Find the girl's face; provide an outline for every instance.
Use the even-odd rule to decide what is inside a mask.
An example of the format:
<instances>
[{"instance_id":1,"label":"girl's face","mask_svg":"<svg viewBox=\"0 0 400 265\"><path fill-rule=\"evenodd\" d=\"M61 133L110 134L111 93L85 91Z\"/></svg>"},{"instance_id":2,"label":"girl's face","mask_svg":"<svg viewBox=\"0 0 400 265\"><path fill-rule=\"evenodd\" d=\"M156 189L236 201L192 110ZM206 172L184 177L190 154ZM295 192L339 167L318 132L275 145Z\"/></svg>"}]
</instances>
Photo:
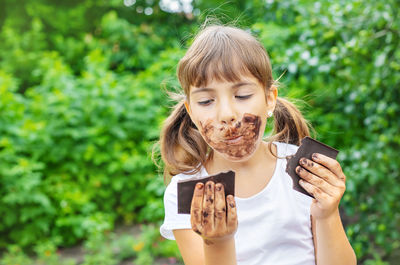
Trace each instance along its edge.
<instances>
[{"instance_id":1,"label":"girl's face","mask_svg":"<svg viewBox=\"0 0 400 265\"><path fill-rule=\"evenodd\" d=\"M264 88L257 79L249 75L243 75L239 82L219 81L212 80L206 87L190 87L188 111L193 122L197 127L207 144L218 154L231 161L244 161L250 158L261 143L268 116L268 112L272 112L275 106L277 92L275 87L266 94Z\"/></svg>"}]
</instances>

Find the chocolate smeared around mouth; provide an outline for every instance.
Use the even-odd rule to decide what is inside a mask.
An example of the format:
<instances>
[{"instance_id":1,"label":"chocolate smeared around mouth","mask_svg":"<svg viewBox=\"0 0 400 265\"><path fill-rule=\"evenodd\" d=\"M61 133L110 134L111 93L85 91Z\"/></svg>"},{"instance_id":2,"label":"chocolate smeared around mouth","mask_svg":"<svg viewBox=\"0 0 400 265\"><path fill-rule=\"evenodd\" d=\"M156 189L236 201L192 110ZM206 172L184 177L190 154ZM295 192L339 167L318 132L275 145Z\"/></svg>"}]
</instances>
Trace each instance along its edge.
<instances>
[{"instance_id":1,"label":"chocolate smeared around mouth","mask_svg":"<svg viewBox=\"0 0 400 265\"><path fill-rule=\"evenodd\" d=\"M236 158L242 158L254 152L255 150L257 141L260 133L261 119L260 117L255 115L246 113L241 120L232 125L219 128L217 128L212 124L212 120L207 120L203 125L201 122L201 132L205 140L212 148L221 153L223 153Z\"/></svg>"}]
</instances>

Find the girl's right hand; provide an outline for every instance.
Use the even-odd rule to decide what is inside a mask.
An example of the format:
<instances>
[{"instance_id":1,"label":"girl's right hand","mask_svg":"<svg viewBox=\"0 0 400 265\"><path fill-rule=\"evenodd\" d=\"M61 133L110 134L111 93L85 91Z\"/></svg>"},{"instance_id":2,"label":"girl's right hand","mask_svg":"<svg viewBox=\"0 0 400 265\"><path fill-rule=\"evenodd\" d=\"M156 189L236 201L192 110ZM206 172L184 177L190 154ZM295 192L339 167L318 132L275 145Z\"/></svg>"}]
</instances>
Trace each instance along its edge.
<instances>
[{"instance_id":1,"label":"girl's right hand","mask_svg":"<svg viewBox=\"0 0 400 265\"><path fill-rule=\"evenodd\" d=\"M206 185L200 182L196 184L191 205L191 225L193 230L201 236L206 244L210 245L233 237L237 229L238 224L237 217L236 204L233 196L229 195L225 198L224 186L220 183L215 184L211 181L207 181Z\"/></svg>"}]
</instances>

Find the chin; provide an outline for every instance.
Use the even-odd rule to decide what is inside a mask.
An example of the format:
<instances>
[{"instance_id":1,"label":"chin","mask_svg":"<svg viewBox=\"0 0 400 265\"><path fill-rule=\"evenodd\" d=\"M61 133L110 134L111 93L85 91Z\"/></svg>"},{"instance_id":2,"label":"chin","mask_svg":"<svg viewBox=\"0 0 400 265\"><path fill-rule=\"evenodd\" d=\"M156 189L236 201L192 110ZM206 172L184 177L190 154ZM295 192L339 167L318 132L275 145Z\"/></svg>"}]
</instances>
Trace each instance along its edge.
<instances>
[{"instance_id":1,"label":"chin","mask_svg":"<svg viewBox=\"0 0 400 265\"><path fill-rule=\"evenodd\" d=\"M234 162L240 163L241 162L245 162L252 158L256 151L259 146L259 143L252 148L247 147L245 148L241 148L237 147L237 149L233 148L230 148L227 153L225 149L224 151L218 150L220 151L215 150L220 156L229 161ZM241 153L241 150L245 150L243 151Z\"/></svg>"}]
</instances>

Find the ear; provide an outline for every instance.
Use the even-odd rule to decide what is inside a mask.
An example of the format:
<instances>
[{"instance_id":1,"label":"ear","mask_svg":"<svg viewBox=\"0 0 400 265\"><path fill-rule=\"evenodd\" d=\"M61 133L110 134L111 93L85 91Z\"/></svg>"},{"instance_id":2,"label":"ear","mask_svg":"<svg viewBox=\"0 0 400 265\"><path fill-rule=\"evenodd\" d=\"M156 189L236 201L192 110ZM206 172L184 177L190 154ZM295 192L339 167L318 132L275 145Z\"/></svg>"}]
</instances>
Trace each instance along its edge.
<instances>
[{"instance_id":1,"label":"ear","mask_svg":"<svg viewBox=\"0 0 400 265\"><path fill-rule=\"evenodd\" d=\"M266 96L267 102L268 108L269 108L273 111L275 107L276 102L278 95L278 90L276 86L274 85L272 85L270 89L268 91L267 98Z\"/></svg>"},{"instance_id":2,"label":"ear","mask_svg":"<svg viewBox=\"0 0 400 265\"><path fill-rule=\"evenodd\" d=\"M190 116L191 116L191 112L190 107L187 101L185 99L184 103L186 110L189 115Z\"/></svg>"},{"instance_id":3,"label":"ear","mask_svg":"<svg viewBox=\"0 0 400 265\"><path fill-rule=\"evenodd\" d=\"M278 96L278 90L276 86L274 85L272 85L271 88L272 91L274 96L274 100L275 102Z\"/></svg>"},{"instance_id":4,"label":"ear","mask_svg":"<svg viewBox=\"0 0 400 265\"><path fill-rule=\"evenodd\" d=\"M188 102L188 101L185 100L184 103L185 108L188 114L194 125L198 128L198 127L194 120L192 119L190 106Z\"/></svg>"}]
</instances>

